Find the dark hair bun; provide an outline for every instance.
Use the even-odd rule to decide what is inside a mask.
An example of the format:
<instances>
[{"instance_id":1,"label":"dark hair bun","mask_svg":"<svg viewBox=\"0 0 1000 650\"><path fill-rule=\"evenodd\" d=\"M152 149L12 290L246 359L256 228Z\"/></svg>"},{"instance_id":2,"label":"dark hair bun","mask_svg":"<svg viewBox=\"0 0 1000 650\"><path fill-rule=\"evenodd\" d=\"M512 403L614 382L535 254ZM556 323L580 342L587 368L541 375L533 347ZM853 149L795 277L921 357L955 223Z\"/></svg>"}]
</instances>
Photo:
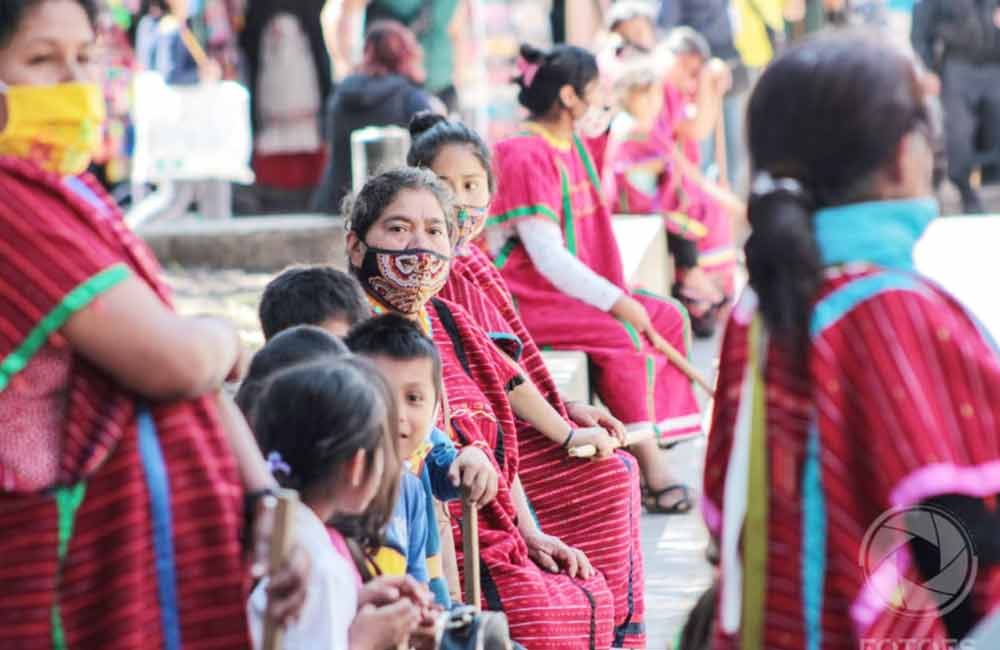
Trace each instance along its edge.
<instances>
[{"instance_id":1,"label":"dark hair bun","mask_svg":"<svg viewBox=\"0 0 1000 650\"><path fill-rule=\"evenodd\" d=\"M448 120L445 116L429 111L421 111L414 115L409 124L409 132L412 139L415 139L438 124Z\"/></svg>"},{"instance_id":2,"label":"dark hair bun","mask_svg":"<svg viewBox=\"0 0 1000 650\"><path fill-rule=\"evenodd\" d=\"M520 56L530 63L541 63L546 54L546 52L535 47L527 43L522 43L519 50Z\"/></svg>"}]
</instances>

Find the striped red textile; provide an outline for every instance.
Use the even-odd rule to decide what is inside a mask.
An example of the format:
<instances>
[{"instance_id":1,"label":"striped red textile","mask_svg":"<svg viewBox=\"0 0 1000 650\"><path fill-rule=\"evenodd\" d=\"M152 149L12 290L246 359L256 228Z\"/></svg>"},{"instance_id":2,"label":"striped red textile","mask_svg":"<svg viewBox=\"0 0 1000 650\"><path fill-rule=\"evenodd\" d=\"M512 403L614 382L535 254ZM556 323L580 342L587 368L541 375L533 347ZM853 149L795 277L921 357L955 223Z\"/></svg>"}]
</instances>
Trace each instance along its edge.
<instances>
[{"instance_id":1,"label":"striped red textile","mask_svg":"<svg viewBox=\"0 0 1000 650\"><path fill-rule=\"evenodd\" d=\"M644 618L644 578L639 521L640 508L637 463L627 452L617 452L614 458L599 462L571 459L562 448L519 418L516 423L520 463L519 476L543 530L584 551L595 567L603 573L614 598L615 609L616 647L645 647ZM479 325L489 333L513 334L522 342L520 366L553 407L569 422L564 403L537 347L517 313L502 277L484 253L473 246L469 255L455 258L448 283L439 295L466 308Z\"/></svg>"},{"instance_id":2,"label":"striped red textile","mask_svg":"<svg viewBox=\"0 0 1000 650\"><path fill-rule=\"evenodd\" d=\"M612 646L613 602L604 578L600 573L588 581L572 579L564 574L551 574L543 571L528 557L526 545L518 530L510 488L516 472L518 452L514 421L503 387L516 373L500 356L461 306L445 301L439 301L454 320L453 328L431 307L432 335L442 357L449 431L459 445L485 441L493 450L501 479L498 497L479 513L479 534L484 604L489 609L503 611L509 619L512 637L529 649L605 649ZM461 503L449 503L460 568L462 564ZM457 349L452 337L460 342Z\"/></svg>"},{"instance_id":3,"label":"striped red textile","mask_svg":"<svg viewBox=\"0 0 1000 650\"><path fill-rule=\"evenodd\" d=\"M943 647L948 636L939 617L912 617L888 608L862 570L859 559L866 534L883 513L947 493L990 499L1000 491L1000 359L961 306L947 294L912 274L893 284L887 271L871 266L850 266L829 272L819 296L820 301L862 286L886 285L823 324L811 344L807 378L790 366L786 354L773 343L767 348L764 374L768 508L766 532L743 529L743 535L766 534L766 602L749 605L763 608L764 648L807 649L810 634L825 648ZM717 537L725 529L724 495L747 360L753 299L745 296L732 315L724 340L714 416L707 455L703 507L709 527ZM809 430L817 430L826 533L824 547L807 549L809 509L815 511L816 501L805 502L803 490ZM1000 605L997 567L981 566L973 592L974 608L980 616ZM825 559L817 630L807 627L804 576L817 557ZM739 639L718 632L715 648L739 648ZM905 546L904 575L921 583ZM902 593L911 610L925 597L919 590ZM918 639L922 645L901 645L907 639Z\"/></svg>"},{"instance_id":4,"label":"striped red textile","mask_svg":"<svg viewBox=\"0 0 1000 650\"><path fill-rule=\"evenodd\" d=\"M20 489L15 472L0 467L0 647L30 650L58 647L120 649L163 647L148 494L137 444L136 398L81 357L73 357L57 484L42 492ZM169 298L150 252L125 226L116 207L93 179L82 180L102 206L83 199L56 178L24 162L0 157L0 368L0 393L19 369L12 361L21 355L30 364L30 336L33 331L39 345L50 345L45 335L35 330L73 290L117 264L143 280L169 305ZM210 399L199 399L151 408L170 481L178 606L183 647L204 649L241 648L248 645L244 610L247 593L246 573L238 539L242 493L237 470ZM60 520L55 489L83 484L83 497L65 541L65 558L60 569ZM52 611L58 605L64 639L54 636ZM83 306L72 302L63 306L71 311Z\"/></svg>"}]
</instances>

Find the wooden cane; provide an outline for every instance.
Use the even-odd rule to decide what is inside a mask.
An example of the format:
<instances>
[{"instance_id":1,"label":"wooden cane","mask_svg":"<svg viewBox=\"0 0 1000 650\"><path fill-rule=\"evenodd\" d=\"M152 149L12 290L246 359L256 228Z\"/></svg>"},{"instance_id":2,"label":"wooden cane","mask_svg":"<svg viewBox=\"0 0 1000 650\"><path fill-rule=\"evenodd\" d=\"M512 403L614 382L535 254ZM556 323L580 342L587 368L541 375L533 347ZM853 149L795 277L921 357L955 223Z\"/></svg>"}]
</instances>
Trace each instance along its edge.
<instances>
[{"instance_id":1,"label":"wooden cane","mask_svg":"<svg viewBox=\"0 0 1000 650\"><path fill-rule=\"evenodd\" d=\"M669 361L689 378L701 387L710 397L714 397L714 388L682 354L668 342L661 337L657 332L651 330L646 333L654 347L659 351L666 356Z\"/></svg>"},{"instance_id":2,"label":"wooden cane","mask_svg":"<svg viewBox=\"0 0 1000 650\"><path fill-rule=\"evenodd\" d=\"M715 152L716 164L718 171L718 181L719 185L725 188L729 189L728 172L728 156L725 126L725 117L724 112L720 111L715 127Z\"/></svg>"},{"instance_id":3,"label":"wooden cane","mask_svg":"<svg viewBox=\"0 0 1000 650\"><path fill-rule=\"evenodd\" d=\"M268 557L269 574L272 575L282 567L290 550L294 531L294 514L299 502L298 494L293 490L280 490L276 496L276 500ZM283 631L277 622L267 613L264 623L263 640L262 650L279 650L282 646Z\"/></svg>"},{"instance_id":4,"label":"wooden cane","mask_svg":"<svg viewBox=\"0 0 1000 650\"><path fill-rule=\"evenodd\" d=\"M463 495L462 531L463 551L464 583L464 594L466 605L474 607L477 613L481 611L481 594L478 528L478 513L476 505L469 500L467 495Z\"/></svg>"},{"instance_id":5,"label":"wooden cane","mask_svg":"<svg viewBox=\"0 0 1000 650\"><path fill-rule=\"evenodd\" d=\"M625 446L631 446L656 436L655 432L650 428L643 428L643 429L628 433L626 436ZM587 459L597 456L597 448L593 445L587 444L576 447L570 448L568 452L570 456L574 458ZM615 449L623 446L616 438L614 444Z\"/></svg>"}]
</instances>

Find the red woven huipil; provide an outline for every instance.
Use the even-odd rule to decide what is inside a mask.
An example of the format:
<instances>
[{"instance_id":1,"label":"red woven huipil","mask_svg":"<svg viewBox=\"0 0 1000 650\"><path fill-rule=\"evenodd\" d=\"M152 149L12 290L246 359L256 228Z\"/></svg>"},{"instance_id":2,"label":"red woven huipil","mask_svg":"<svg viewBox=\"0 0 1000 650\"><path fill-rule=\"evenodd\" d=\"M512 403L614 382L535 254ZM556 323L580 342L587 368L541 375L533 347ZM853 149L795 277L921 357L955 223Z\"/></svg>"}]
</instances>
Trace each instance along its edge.
<instances>
[{"instance_id":1,"label":"red woven huipil","mask_svg":"<svg viewBox=\"0 0 1000 650\"><path fill-rule=\"evenodd\" d=\"M441 428L448 431L459 445L484 443L491 449L500 475L498 497L479 512L479 537L484 603L487 608L504 612L509 618L512 638L528 648L551 649L606 648L611 647L614 609L611 595L602 574L585 581L543 571L528 557L526 545L517 528L516 515L510 489L518 471L517 430L504 387L518 373L507 364L461 306L436 299L428 308L432 337L441 354L446 398L447 424ZM456 550L462 567L461 503L453 502L450 506Z\"/></svg>"},{"instance_id":2,"label":"red woven huipil","mask_svg":"<svg viewBox=\"0 0 1000 650\"><path fill-rule=\"evenodd\" d=\"M520 460L519 475L543 530L584 551L595 567L604 574L615 602L616 647L645 647L644 620L644 579L639 522L640 509L637 466L634 457L624 452L617 452L613 458L598 462L571 459L563 449L523 420L517 419L517 437ZM463 306L489 336L518 360L520 366L553 407L569 422L563 401L537 347L517 313L503 279L485 254L477 247L470 247L470 254L454 258L448 283L439 296Z\"/></svg>"},{"instance_id":3,"label":"red woven huipil","mask_svg":"<svg viewBox=\"0 0 1000 650\"><path fill-rule=\"evenodd\" d=\"M100 294L132 275L142 280L169 306L169 298L149 250L126 228L119 212L97 183L88 177L63 180L22 161L0 158L0 369L0 417L5 423L0 449L0 647L24 650L59 648L168 648L167 637L179 640L183 648L242 648L248 645L245 615L247 578L238 539L242 516L242 490L237 470L210 398L141 407L141 400L71 349L58 330L75 312L88 306L99 309ZM152 520L167 512L172 535L157 535ZM166 474L157 481L146 476L157 461ZM58 377L41 395L38 379ZM152 484L167 488L155 504ZM62 409L61 417L51 418L53 408ZM172 591L162 580L173 576Z\"/></svg>"}]
</instances>

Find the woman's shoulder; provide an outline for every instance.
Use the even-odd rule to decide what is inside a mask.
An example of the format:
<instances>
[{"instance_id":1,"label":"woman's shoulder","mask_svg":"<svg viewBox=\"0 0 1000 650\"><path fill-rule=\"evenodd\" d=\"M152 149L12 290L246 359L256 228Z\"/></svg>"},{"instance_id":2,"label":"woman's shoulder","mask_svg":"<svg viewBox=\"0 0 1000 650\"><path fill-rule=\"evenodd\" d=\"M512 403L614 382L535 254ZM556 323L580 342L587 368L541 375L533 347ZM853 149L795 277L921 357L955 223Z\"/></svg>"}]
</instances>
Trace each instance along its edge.
<instances>
[{"instance_id":1,"label":"woman's shoulder","mask_svg":"<svg viewBox=\"0 0 1000 650\"><path fill-rule=\"evenodd\" d=\"M517 173L536 174L547 171L555 171L556 167L555 159L558 153L545 140L542 136L531 133L518 133L498 142L494 148L494 163L496 168L501 175L512 172Z\"/></svg>"}]
</instances>

